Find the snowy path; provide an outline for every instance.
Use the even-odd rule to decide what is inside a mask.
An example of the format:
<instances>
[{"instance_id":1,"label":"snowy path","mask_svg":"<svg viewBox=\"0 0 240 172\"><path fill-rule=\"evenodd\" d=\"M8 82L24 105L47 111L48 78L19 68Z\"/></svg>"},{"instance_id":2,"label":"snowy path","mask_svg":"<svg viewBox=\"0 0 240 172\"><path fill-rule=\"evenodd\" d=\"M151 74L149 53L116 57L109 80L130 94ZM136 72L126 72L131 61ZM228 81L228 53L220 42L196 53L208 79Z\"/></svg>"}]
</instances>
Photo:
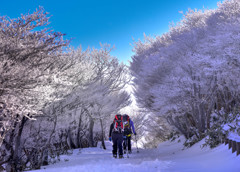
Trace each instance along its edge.
<instances>
[{"instance_id":1,"label":"snowy path","mask_svg":"<svg viewBox=\"0 0 240 172\"><path fill-rule=\"evenodd\" d=\"M112 151L111 143L106 141L107 151L99 148L87 148L80 151L75 149L72 155L67 155L61 156L61 161L55 164L44 167L40 170L34 171L59 172L108 172L112 171L117 172L182 172L228 172L240 172L240 165L239 163L240 157L236 157L236 155L231 153L225 145L221 145L212 151L208 148L200 149L199 146L203 143L195 144L191 149L182 150L182 143L172 142L167 142L160 144L158 149L141 149L139 154L136 151L136 149L133 149L133 154L130 154L130 158L118 159L112 158L111 149Z\"/></svg>"},{"instance_id":2,"label":"snowy path","mask_svg":"<svg viewBox=\"0 0 240 172\"><path fill-rule=\"evenodd\" d=\"M67 155L61 156L61 162L51 165L42 168L47 168L39 171L45 171L54 172L52 171L64 172L68 171L75 172L88 172L111 171L118 172L129 171L134 172L147 171L152 172L159 171L167 167L170 162L168 161L162 161L157 158L157 154L149 156L149 150L140 150L140 153L137 153L136 149L133 149L133 153L129 155L129 158L120 159L116 159L112 157L112 145L110 142L106 142L107 149L105 150L98 148L88 148L84 149L79 152L79 150L74 150L73 154L69 156ZM66 158L69 161L65 161Z\"/></svg>"}]
</instances>

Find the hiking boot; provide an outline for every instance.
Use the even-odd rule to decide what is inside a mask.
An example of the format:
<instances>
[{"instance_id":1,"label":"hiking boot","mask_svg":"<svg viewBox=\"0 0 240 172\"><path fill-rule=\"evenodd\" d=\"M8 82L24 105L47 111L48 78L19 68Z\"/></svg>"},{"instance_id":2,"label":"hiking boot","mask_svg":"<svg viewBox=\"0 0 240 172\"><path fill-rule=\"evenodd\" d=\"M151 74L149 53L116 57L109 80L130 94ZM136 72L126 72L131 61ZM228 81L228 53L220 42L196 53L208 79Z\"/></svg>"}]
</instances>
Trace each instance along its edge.
<instances>
[{"instance_id":1,"label":"hiking boot","mask_svg":"<svg viewBox=\"0 0 240 172\"><path fill-rule=\"evenodd\" d=\"M117 154L113 154L113 157L116 158L117 158Z\"/></svg>"},{"instance_id":2,"label":"hiking boot","mask_svg":"<svg viewBox=\"0 0 240 172\"><path fill-rule=\"evenodd\" d=\"M125 158L123 156L123 155L119 155L119 159Z\"/></svg>"},{"instance_id":3,"label":"hiking boot","mask_svg":"<svg viewBox=\"0 0 240 172\"><path fill-rule=\"evenodd\" d=\"M133 152L130 150L128 150L128 154L131 154Z\"/></svg>"}]
</instances>

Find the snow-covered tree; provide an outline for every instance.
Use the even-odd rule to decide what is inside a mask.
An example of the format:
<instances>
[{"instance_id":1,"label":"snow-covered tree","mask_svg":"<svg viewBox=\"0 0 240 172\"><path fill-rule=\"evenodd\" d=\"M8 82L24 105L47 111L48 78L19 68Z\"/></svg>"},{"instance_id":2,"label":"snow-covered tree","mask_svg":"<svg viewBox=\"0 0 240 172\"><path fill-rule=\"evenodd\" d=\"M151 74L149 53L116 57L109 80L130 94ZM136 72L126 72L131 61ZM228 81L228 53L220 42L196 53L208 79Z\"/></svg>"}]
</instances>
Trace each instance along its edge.
<instances>
[{"instance_id":1,"label":"snow-covered tree","mask_svg":"<svg viewBox=\"0 0 240 172\"><path fill-rule=\"evenodd\" d=\"M134 48L135 54L132 58L131 67L131 72L134 78L135 90L135 95L139 105L157 115L166 117L169 123L177 128L187 139L194 135L198 139L204 137L206 130L210 128L210 123L211 115L214 109L220 110L223 107L226 112L229 112L238 106L239 98L239 62L239 25L240 5L239 1L233 0L218 3L218 8L214 10L190 10L185 14L180 22L170 28L169 32L161 36L155 38L145 37L145 42L137 41Z\"/></svg>"},{"instance_id":2,"label":"snow-covered tree","mask_svg":"<svg viewBox=\"0 0 240 172\"><path fill-rule=\"evenodd\" d=\"M49 96L43 97L41 93L52 93L51 87L46 86L52 78L51 75L55 73L60 64L60 58L59 58L62 47L68 44L68 41L63 41L63 34L58 32L54 32L48 29L38 29L48 25L48 20L49 18L43 8L40 7L37 11L31 14L22 15L22 16L16 19L11 19L5 16L0 18L0 60L1 58L0 67L0 78L1 86L0 91L1 103L4 109L1 113L1 133L0 144L1 146L5 133L13 126L15 121L21 121L24 115L29 118L28 114L35 114L44 107L45 103L51 100Z\"/></svg>"}]
</instances>

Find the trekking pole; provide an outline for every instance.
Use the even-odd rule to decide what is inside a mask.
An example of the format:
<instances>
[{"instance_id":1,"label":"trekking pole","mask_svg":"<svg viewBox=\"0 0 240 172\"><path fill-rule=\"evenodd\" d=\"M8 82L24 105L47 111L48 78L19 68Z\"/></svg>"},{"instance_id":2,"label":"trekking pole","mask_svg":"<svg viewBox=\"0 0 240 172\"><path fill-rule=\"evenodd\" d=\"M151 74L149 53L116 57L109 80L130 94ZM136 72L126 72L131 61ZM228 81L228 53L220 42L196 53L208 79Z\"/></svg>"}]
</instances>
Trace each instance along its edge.
<instances>
[{"instance_id":1,"label":"trekking pole","mask_svg":"<svg viewBox=\"0 0 240 172\"><path fill-rule=\"evenodd\" d=\"M126 146L127 154L127 158L129 158L128 151L127 149L129 148Z\"/></svg>"},{"instance_id":2,"label":"trekking pole","mask_svg":"<svg viewBox=\"0 0 240 172\"><path fill-rule=\"evenodd\" d=\"M127 158L129 158L128 151L128 146L127 139L125 139L124 143L125 143L127 154Z\"/></svg>"},{"instance_id":3,"label":"trekking pole","mask_svg":"<svg viewBox=\"0 0 240 172\"><path fill-rule=\"evenodd\" d=\"M135 139L136 143L137 153L139 153L138 147L137 144L137 139L135 134Z\"/></svg>"}]
</instances>

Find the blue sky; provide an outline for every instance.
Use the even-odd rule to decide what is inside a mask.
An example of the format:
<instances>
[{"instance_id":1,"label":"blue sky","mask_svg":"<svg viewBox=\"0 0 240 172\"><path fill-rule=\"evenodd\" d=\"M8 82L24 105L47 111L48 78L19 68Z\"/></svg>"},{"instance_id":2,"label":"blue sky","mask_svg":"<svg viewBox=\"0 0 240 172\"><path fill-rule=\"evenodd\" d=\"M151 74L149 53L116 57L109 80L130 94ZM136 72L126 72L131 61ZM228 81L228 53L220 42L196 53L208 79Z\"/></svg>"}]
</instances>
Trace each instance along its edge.
<instances>
[{"instance_id":1,"label":"blue sky","mask_svg":"<svg viewBox=\"0 0 240 172\"><path fill-rule=\"evenodd\" d=\"M169 23L179 21L183 16L178 12L181 11L185 12L189 8L193 9L212 8L216 8L218 0L83 0L10 0L1 0L0 7L0 15L6 15L12 18L18 17L22 14L35 11L35 10L39 5L44 7L46 11L50 13L51 17L50 22L51 22L50 27L57 31L67 34L66 38L73 38L71 45L77 48L81 45L85 49L88 47L100 48L99 42L115 45L115 50L111 53L121 61L125 63L131 58L132 52L132 46L133 40L143 39L143 32L147 35L160 35L168 30Z\"/></svg>"}]
</instances>

